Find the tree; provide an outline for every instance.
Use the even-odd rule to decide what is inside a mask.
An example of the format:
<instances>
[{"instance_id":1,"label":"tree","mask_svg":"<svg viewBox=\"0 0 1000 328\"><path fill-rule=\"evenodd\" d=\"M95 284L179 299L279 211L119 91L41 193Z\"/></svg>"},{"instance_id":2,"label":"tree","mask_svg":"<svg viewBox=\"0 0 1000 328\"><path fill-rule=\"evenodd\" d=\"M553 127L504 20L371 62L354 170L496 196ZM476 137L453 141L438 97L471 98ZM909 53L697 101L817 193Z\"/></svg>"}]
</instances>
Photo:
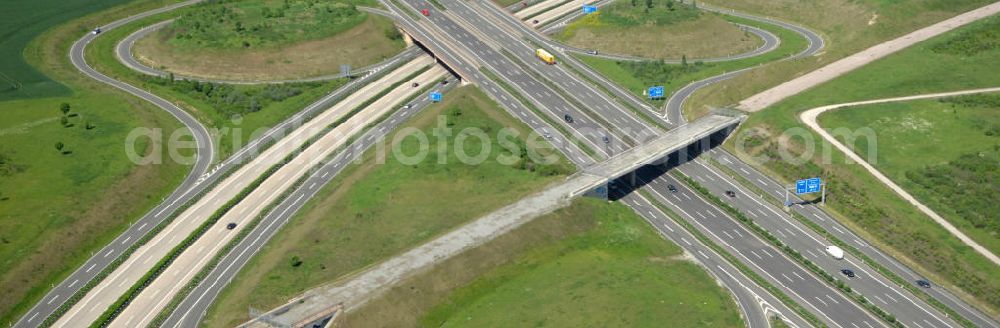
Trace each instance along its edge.
<instances>
[{"instance_id":1,"label":"tree","mask_svg":"<svg viewBox=\"0 0 1000 328\"><path fill-rule=\"evenodd\" d=\"M697 0L692 0L692 7L696 9L698 8L697 5Z\"/></svg>"},{"instance_id":2,"label":"tree","mask_svg":"<svg viewBox=\"0 0 1000 328\"><path fill-rule=\"evenodd\" d=\"M291 263L290 263L292 267L298 267L302 265L303 263L303 261L297 256L293 256L291 259Z\"/></svg>"},{"instance_id":3,"label":"tree","mask_svg":"<svg viewBox=\"0 0 1000 328\"><path fill-rule=\"evenodd\" d=\"M653 8L653 0L646 0L646 8L649 9Z\"/></svg>"},{"instance_id":4,"label":"tree","mask_svg":"<svg viewBox=\"0 0 1000 328\"><path fill-rule=\"evenodd\" d=\"M674 8L675 2L674 4L674 0L667 0L666 5L667 9L671 11L675 10Z\"/></svg>"},{"instance_id":5,"label":"tree","mask_svg":"<svg viewBox=\"0 0 1000 328\"><path fill-rule=\"evenodd\" d=\"M631 0L631 3L632 7L636 7L638 4L638 0Z\"/></svg>"},{"instance_id":6,"label":"tree","mask_svg":"<svg viewBox=\"0 0 1000 328\"><path fill-rule=\"evenodd\" d=\"M682 66L687 66L688 64L686 56L686 54L685 53L682 57L681 62Z\"/></svg>"},{"instance_id":7,"label":"tree","mask_svg":"<svg viewBox=\"0 0 1000 328\"><path fill-rule=\"evenodd\" d=\"M60 105L60 109L63 114L64 115L68 114L68 113L71 109L70 104L68 103L63 103Z\"/></svg>"},{"instance_id":8,"label":"tree","mask_svg":"<svg viewBox=\"0 0 1000 328\"><path fill-rule=\"evenodd\" d=\"M61 142L56 142L55 144L55 148L59 151L61 152L64 148L64 144Z\"/></svg>"},{"instance_id":9,"label":"tree","mask_svg":"<svg viewBox=\"0 0 1000 328\"><path fill-rule=\"evenodd\" d=\"M60 118L60 123L65 127L69 125L69 124L68 120L66 116L64 116Z\"/></svg>"}]
</instances>

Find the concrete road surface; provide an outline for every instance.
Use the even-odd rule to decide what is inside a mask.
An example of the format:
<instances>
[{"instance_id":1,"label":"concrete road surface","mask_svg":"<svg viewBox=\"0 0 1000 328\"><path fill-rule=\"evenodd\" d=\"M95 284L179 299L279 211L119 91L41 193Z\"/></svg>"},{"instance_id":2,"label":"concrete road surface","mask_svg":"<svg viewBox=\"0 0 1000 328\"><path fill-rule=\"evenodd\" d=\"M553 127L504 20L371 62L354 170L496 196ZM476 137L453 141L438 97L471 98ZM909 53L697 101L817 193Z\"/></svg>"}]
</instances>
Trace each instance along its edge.
<instances>
[{"instance_id":1,"label":"concrete road surface","mask_svg":"<svg viewBox=\"0 0 1000 328\"><path fill-rule=\"evenodd\" d=\"M57 327L69 326L77 322L92 322L176 245L182 241L217 209L232 198L275 163L281 160L309 138L348 113L352 109L382 89L402 79L433 61L425 56L414 60L346 98L331 109L321 114L276 143L251 162L246 164L223 181L179 216L146 244L137 249L134 254L93 289L89 292L55 323Z\"/></svg>"}]
</instances>

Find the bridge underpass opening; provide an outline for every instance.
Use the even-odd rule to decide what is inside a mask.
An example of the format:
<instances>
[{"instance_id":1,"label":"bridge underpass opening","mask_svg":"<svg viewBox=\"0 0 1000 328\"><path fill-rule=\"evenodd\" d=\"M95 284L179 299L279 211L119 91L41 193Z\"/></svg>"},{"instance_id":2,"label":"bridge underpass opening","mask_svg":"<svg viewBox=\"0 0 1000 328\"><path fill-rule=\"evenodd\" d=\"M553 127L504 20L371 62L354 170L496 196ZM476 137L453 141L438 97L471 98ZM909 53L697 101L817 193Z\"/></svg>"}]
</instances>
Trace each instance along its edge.
<instances>
[{"instance_id":1,"label":"bridge underpass opening","mask_svg":"<svg viewBox=\"0 0 1000 328\"><path fill-rule=\"evenodd\" d=\"M400 28L400 31L405 35L412 41L414 45L418 47L433 58L434 58L435 62L445 68L451 75L455 77L461 82L466 82L467 80L447 63L447 62L437 55L436 53L417 38L414 37L410 34L404 29Z\"/></svg>"},{"instance_id":2,"label":"bridge underpass opening","mask_svg":"<svg viewBox=\"0 0 1000 328\"><path fill-rule=\"evenodd\" d=\"M585 196L605 199L611 201L616 201L653 181L677 166L693 160L707 151L721 145L736 127L735 125L712 133L686 146L638 167L634 170L609 180L606 184L598 187L585 194Z\"/></svg>"}]
</instances>

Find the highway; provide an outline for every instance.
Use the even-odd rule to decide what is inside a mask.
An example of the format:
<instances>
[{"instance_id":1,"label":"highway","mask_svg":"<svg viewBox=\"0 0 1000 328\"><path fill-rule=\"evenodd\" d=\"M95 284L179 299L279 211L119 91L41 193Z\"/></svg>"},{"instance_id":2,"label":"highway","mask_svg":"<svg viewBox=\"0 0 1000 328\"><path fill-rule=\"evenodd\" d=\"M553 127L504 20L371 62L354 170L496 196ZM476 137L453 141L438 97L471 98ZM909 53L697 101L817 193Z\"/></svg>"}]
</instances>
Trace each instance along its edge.
<instances>
[{"instance_id":1,"label":"highway","mask_svg":"<svg viewBox=\"0 0 1000 328\"><path fill-rule=\"evenodd\" d=\"M879 321L872 319L870 315L865 311L859 308L840 294L829 287L820 283L819 285L798 286L796 287L813 288L821 288L822 293L813 290L814 295L820 295L826 299L832 298L838 302L836 307L832 309L824 307L818 309L831 313L853 313L852 318L869 318L870 320L859 321L862 323L870 321L875 323L875 325L880 325ZM447 19L441 18L436 21L434 17L444 16L437 12L433 12L430 19L436 23L447 26L455 23L450 23ZM450 25L453 27L447 27L443 28L451 31L450 35L456 35L460 40L455 41L461 41L462 32L454 32L461 29L454 25ZM417 4L411 4L412 10L421 9L422 4L416 1L411 1ZM469 49L474 49L477 44L473 43L472 45L466 46ZM488 54L488 48L477 52ZM802 269L798 268L799 271L806 272ZM746 284L748 285L753 283L748 281ZM441 42L443 40L439 39L435 41ZM791 263L787 263L790 265L795 266ZM471 10L466 13L472 13ZM751 306L743 306L746 308ZM438 20L442 22L440 24ZM479 26L483 26L481 23Z\"/></svg>"},{"instance_id":2,"label":"highway","mask_svg":"<svg viewBox=\"0 0 1000 328\"><path fill-rule=\"evenodd\" d=\"M782 242L801 253L809 260L848 285L856 292L866 296L882 309L892 314L908 326L923 327L956 327L959 325L908 291L896 285L857 258L849 254L842 260L836 260L825 253L825 247L833 244L777 208L737 185L711 168L703 164L701 160L695 160L679 166L678 171L690 177L761 226L770 232ZM848 278L840 273L840 269L850 269L856 273L856 278ZM736 192L736 197L729 197L724 194L728 189Z\"/></svg>"},{"instance_id":3,"label":"highway","mask_svg":"<svg viewBox=\"0 0 1000 328\"><path fill-rule=\"evenodd\" d=\"M914 314L914 317L919 317L920 314L926 314L929 323L936 319L938 323L946 322L937 318L941 316L933 310L925 310L930 307L924 304L916 307L924 309L913 309L895 308L895 312L890 308L890 312L900 313L900 317L910 313ZM515 37L504 41L501 37L506 34L503 28L498 28L492 31L489 30L489 25L480 24L475 27L484 29L484 34L499 38L497 42L508 45L507 47L519 45ZM810 42L810 45L802 52L792 58L811 55L820 49L821 41L819 42ZM450 10L448 12L464 15L476 15L476 13L482 13L483 11L468 10L468 8L461 8L462 4L460 3L453 7L448 8L458 8ZM478 16L482 19L475 19L475 21L491 21L489 18ZM582 94L578 92L570 92L570 94L577 95ZM411 4L412 7L419 8L420 4L415 5ZM476 17L467 17L466 20L472 20ZM943 325L952 325L955 323L949 322ZM846 301L841 295L836 294L848 303L852 302ZM445 29L452 29L446 26ZM431 20L434 21L433 15ZM446 4L451 6L451 3Z\"/></svg>"},{"instance_id":4,"label":"highway","mask_svg":"<svg viewBox=\"0 0 1000 328\"><path fill-rule=\"evenodd\" d=\"M737 71L693 83L671 95L663 119L644 117L648 105L565 54L564 49L486 1L441 0L450 9L442 12L423 0L401 0L408 9L383 2L392 11L429 9L431 16L417 20L408 15L396 15L400 25L464 77L474 82L511 113L545 136L575 164L583 168L644 143L668 128L683 123L681 111L684 100L700 88L742 73ZM221 164L214 172L237 171L220 182L220 174L208 174L214 147L206 129L181 109L156 96L103 75L86 65L83 48L97 35L88 34L71 47L71 61L82 73L151 102L176 116L194 133L199 152L193 172L170 197L149 213L54 289L19 321L16 326L35 327L143 237L188 202L212 187L211 191L170 223L162 232L140 248L56 323L57 327L90 321L149 270L149 266L182 239L215 209L238 192L264 169L305 140L308 126L325 126L365 99L358 94L376 94L363 88L336 104L342 108L315 114L352 88L339 89L271 131ZM169 268L172 279L157 279L112 325L126 327L147 324L182 286L268 204L300 177L310 173L310 178L279 205L194 289L167 321L178 327L197 322L220 289L297 209L350 160L359 154L381 130L371 129L363 140L355 141L359 151L343 150L316 172L313 165L340 146L316 147L310 165L295 165L296 172L252 192L262 201L245 202L251 216L236 208L219 222L240 222L234 231L211 230ZM650 167L642 169L643 189L654 195L653 201L671 208L754 269L834 327L875 327L883 323L758 237L724 213L685 187L675 193L667 190L666 184L684 185ZM768 309L779 312L794 323L804 323L795 314L712 251L694 239L641 196L633 193L621 198L661 232L697 258L708 271L730 289L751 326L766 326ZM716 169L697 161L681 165L677 170L695 177L716 194L736 188L748 196L726 199L764 226L804 254L824 244L821 238L727 180ZM847 283L909 326L922 327L956 326L954 322L882 276L864 271L857 258L845 260L863 273ZM865 243L811 206L794 206L794 210L810 214L860 245L859 249L905 277L917 277L909 269ZM979 325L998 326L994 322L938 287L927 292ZM823 49L823 38L795 25L737 13L728 13L796 30L809 40L809 47L789 59L810 56ZM546 65L534 57L534 43L557 48L570 65ZM106 31L131 21L197 2L188 1L119 20L104 27ZM383 111L359 118L348 136L397 105L388 99L377 104ZM137 71L144 69L128 64L131 44L143 34L142 30L117 45L118 58ZM242 168L238 166L266 146L266 138L275 140L287 129L292 132ZM392 113L394 118L379 123L389 130L417 110ZM396 72L365 87L372 91L389 85L388 77L401 78L406 74ZM835 272L840 263L818 255L813 262ZM563 66L571 66L612 93L608 95ZM375 68L375 71L416 55L414 49ZM323 139L326 146L345 142L343 134ZM310 115L319 115L293 131L291 125ZM742 165L730 155L714 151L735 166ZM514 91L528 100L528 105L510 92ZM622 102L639 110L630 112ZM567 136L579 140L580 144L568 141ZM750 176L745 167L736 168ZM757 181L768 185L766 177Z\"/></svg>"},{"instance_id":5,"label":"highway","mask_svg":"<svg viewBox=\"0 0 1000 328\"><path fill-rule=\"evenodd\" d=\"M71 62L76 69L88 77L121 90L153 104L177 118L190 132L195 140L196 158L191 171L176 189L159 204L142 217L138 222L150 223L154 226L163 219L157 215L168 211L172 211L189 200L195 193L191 191L209 171L216 152L216 148L213 139L206 128L187 112L166 100L142 89L111 78L95 70L87 64L84 57L86 46L101 34L87 33L72 44L69 55ZM44 302L40 302L33 307L16 323L14 327L34 327L38 325L72 295L78 291L114 259L107 256L99 256L95 255L60 283L52 288L43 298ZM112 241L112 245L121 245L121 247L108 246L100 250L99 254L119 255L138 239L131 240L131 236L142 235L142 231L132 226ZM139 19L196 3L200 0L195 0L175 4L149 11L112 22L102 27L106 31Z\"/></svg>"},{"instance_id":6,"label":"highway","mask_svg":"<svg viewBox=\"0 0 1000 328\"><path fill-rule=\"evenodd\" d=\"M339 116L347 119L321 135L286 164L277 170L220 218L218 223L192 244L182 253L122 311L108 327L121 327L146 326L153 318L179 290L174 287L186 285L216 254L246 226L299 180L350 140L379 118L404 105L402 101L415 95L421 88L413 88L411 84L429 85L446 76L445 68L433 66L427 70L397 86L352 116ZM329 111L351 110L356 106L336 106ZM237 228L227 230L224 224L235 223ZM319 184L309 184L306 189L318 189ZM415 67L423 67L427 61L423 61ZM288 147L289 151L300 147ZM304 201L303 197L295 201ZM349 149L347 155L353 154Z\"/></svg>"},{"instance_id":7,"label":"highway","mask_svg":"<svg viewBox=\"0 0 1000 328\"><path fill-rule=\"evenodd\" d=\"M915 286L915 281L926 278L867 242L821 209L815 205L807 204L793 194L791 198L794 203L791 209L835 236L840 240L849 243L864 254ZM785 197L784 186L758 171L748 164L739 160L734 156L720 149L714 149L706 153L715 162L741 175L756 188L765 192L761 197L768 197L779 202L783 202ZM981 311L971 306L940 286L936 286L921 290L972 322L979 327L1000 327L996 320L992 319ZM744 193L751 194L748 189Z\"/></svg>"},{"instance_id":8,"label":"highway","mask_svg":"<svg viewBox=\"0 0 1000 328\"><path fill-rule=\"evenodd\" d=\"M311 172L309 178L283 201L271 210L253 230L227 253L202 281L191 290L170 314L160 327L194 327L198 325L208 309L221 291L243 267L296 212L324 186L337 176L349 163L356 160L375 143L382 139L430 103L427 97L418 97L412 104L412 108L404 108L396 111L360 136L350 145L333 156L318 169ZM458 83L449 83L434 89L444 93ZM456 82L454 78L448 78L452 82Z\"/></svg>"},{"instance_id":9,"label":"highway","mask_svg":"<svg viewBox=\"0 0 1000 328\"><path fill-rule=\"evenodd\" d=\"M57 326L73 322L90 322L154 265L162 257L186 237L215 211L220 206L231 199L273 164L282 159L313 135L344 115L352 108L377 92L373 91L384 87L415 71L419 67L411 64L409 68L396 70L386 76L352 93L336 104L341 107L337 110L323 111L291 132L287 136L275 134L277 142L259 154L242 151L233 156L237 158L244 155L255 156L252 161L241 166L182 212L159 233L148 242L141 246L118 267L84 296L64 315L57 322ZM139 230L145 233L153 229L152 225L138 224ZM311 107L320 107L332 99L331 95ZM425 65L431 62L429 58L415 59ZM101 256L113 259L108 253L100 253ZM271 130L282 131L283 125ZM125 241L134 240L129 236L125 236ZM86 271L93 272L94 267L88 267ZM296 115L301 120L302 112ZM116 243L111 245L120 246Z\"/></svg>"}]
</instances>

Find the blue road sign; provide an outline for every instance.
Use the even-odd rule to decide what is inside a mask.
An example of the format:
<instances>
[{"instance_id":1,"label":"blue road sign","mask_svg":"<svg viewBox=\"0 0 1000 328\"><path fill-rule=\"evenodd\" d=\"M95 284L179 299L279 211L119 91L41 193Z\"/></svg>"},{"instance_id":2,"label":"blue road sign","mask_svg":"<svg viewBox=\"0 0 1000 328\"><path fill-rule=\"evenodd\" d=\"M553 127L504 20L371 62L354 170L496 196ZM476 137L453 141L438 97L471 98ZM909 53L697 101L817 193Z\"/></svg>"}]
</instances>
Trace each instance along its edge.
<instances>
[{"instance_id":1,"label":"blue road sign","mask_svg":"<svg viewBox=\"0 0 1000 328\"><path fill-rule=\"evenodd\" d=\"M434 91L430 93L429 98L432 102L440 102L442 99L442 95L441 93L437 91Z\"/></svg>"},{"instance_id":2,"label":"blue road sign","mask_svg":"<svg viewBox=\"0 0 1000 328\"><path fill-rule=\"evenodd\" d=\"M804 179L796 181L796 194L804 194L817 192L821 191L821 187L822 183L821 178L814 178Z\"/></svg>"},{"instance_id":3,"label":"blue road sign","mask_svg":"<svg viewBox=\"0 0 1000 328\"><path fill-rule=\"evenodd\" d=\"M662 86L653 86L648 88L648 95L650 99L657 98L663 98L664 96L664 87Z\"/></svg>"},{"instance_id":4,"label":"blue road sign","mask_svg":"<svg viewBox=\"0 0 1000 328\"><path fill-rule=\"evenodd\" d=\"M585 5L583 7L583 13L585 14L589 14L593 13L597 11L597 6Z\"/></svg>"}]
</instances>

